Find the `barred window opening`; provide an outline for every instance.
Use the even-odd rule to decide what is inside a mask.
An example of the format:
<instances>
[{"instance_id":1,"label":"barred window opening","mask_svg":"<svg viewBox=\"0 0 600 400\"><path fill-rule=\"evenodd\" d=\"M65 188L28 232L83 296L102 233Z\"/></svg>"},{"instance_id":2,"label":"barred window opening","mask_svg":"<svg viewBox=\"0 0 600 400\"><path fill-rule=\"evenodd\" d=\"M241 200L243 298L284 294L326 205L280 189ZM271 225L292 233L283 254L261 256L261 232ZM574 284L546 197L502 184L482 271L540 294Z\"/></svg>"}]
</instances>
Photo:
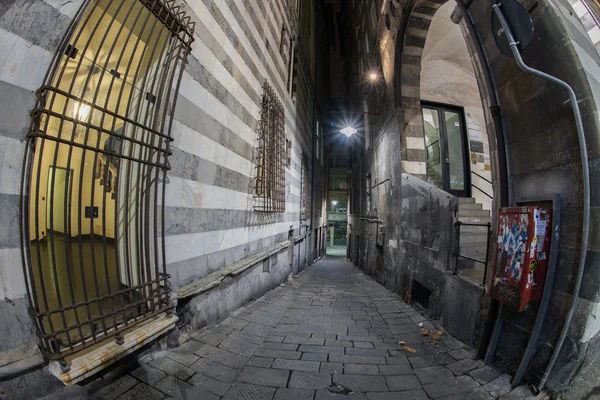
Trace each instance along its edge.
<instances>
[{"instance_id":1,"label":"barred window opening","mask_svg":"<svg viewBox=\"0 0 600 400\"><path fill-rule=\"evenodd\" d=\"M37 100L28 134L21 192L21 237L28 294L43 352L48 359L59 359L113 336L119 339L125 329L172 309L166 271L164 232L165 181L170 151L172 117L183 70L193 37L194 23L170 0L85 0L78 11L53 60L43 85L36 93Z\"/></svg>"},{"instance_id":2,"label":"barred window opening","mask_svg":"<svg viewBox=\"0 0 600 400\"><path fill-rule=\"evenodd\" d=\"M310 185L308 164L308 160L307 155L303 153L302 157L301 178L301 192L300 215L300 219L305 220L310 219L311 215L310 202Z\"/></svg>"},{"instance_id":3,"label":"barred window opening","mask_svg":"<svg viewBox=\"0 0 600 400\"><path fill-rule=\"evenodd\" d=\"M285 212L285 167L287 160L286 149L284 109L282 104L269 84L265 82L263 86L264 91L261 106L261 119L259 123L258 138L256 191L257 201L254 211L268 213Z\"/></svg>"}]
</instances>

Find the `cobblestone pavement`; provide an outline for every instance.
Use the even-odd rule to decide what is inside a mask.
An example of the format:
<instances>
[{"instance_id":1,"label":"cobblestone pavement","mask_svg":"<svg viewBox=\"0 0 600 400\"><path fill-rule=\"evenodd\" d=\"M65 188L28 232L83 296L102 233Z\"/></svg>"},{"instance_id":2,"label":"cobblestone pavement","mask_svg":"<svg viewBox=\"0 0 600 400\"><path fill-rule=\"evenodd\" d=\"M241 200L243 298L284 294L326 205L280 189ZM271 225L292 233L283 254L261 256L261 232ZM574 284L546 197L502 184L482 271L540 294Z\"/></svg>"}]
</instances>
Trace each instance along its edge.
<instances>
[{"instance_id":1,"label":"cobblestone pavement","mask_svg":"<svg viewBox=\"0 0 600 400\"><path fill-rule=\"evenodd\" d=\"M288 282L248 305L237 310L216 326L194 333L193 339L177 348L142 356L139 366L91 396L95 399L132 399L157 400L167 398L213 400L255 399L300 400L349 399L353 400L454 399L525 399L531 393L523 386L510 391L509 377L473 358L474 351L446 333L437 339L422 335L422 327L437 333L440 328L342 258L326 258Z\"/></svg>"}]
</instances>

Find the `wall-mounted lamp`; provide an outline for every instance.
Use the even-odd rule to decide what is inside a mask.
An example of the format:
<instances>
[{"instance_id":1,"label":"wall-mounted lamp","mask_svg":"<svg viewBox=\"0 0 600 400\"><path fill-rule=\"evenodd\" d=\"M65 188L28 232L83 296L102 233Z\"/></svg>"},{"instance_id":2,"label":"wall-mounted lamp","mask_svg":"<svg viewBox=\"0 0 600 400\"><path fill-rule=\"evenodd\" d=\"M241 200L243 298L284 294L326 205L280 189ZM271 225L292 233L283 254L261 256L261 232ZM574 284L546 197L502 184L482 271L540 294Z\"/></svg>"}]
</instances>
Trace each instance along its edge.
<instances>
[{"instance_id":1,"label":"wall-mounted lamp","mask_svg":"<svg viewBox=\"0 0 600 400\"><path fill-rule=\"evenodd\" d=\"M336 200L332 200L331 202L333 206L337 205L338 203L338 201Z\"/></svg>"},{"instance_id":2,"label":"wall-mounted lamp","mask_svg":"<svg viewBox=\"0 0 600 400\"><path fill-rule=\"evenodd\" d=\"M375 73L371 73L369 76L369 77L371 81L375 81L378 77L379 76Z\"/></svg>"}]
</instances>

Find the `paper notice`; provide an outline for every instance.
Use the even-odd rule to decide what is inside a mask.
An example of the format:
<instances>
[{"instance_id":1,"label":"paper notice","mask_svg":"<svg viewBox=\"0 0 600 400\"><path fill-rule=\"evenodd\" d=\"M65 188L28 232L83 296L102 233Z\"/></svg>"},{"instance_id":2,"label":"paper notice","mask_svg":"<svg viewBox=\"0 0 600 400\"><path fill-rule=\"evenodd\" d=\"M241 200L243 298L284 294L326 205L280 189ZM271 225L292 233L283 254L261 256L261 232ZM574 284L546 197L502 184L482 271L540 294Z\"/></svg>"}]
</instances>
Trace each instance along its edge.
<instances>
[{"instance_id":1,"label":"paper notice","mask_svg":"<svg viewBox=\"0 0 600 400\"><path fill-rule=\"evenodd\" d=\"M543 220L536 220L535 225L535 235L537 236L541 236L545 235L546 231L547 221Z\"/></svg>"}]
</instances>

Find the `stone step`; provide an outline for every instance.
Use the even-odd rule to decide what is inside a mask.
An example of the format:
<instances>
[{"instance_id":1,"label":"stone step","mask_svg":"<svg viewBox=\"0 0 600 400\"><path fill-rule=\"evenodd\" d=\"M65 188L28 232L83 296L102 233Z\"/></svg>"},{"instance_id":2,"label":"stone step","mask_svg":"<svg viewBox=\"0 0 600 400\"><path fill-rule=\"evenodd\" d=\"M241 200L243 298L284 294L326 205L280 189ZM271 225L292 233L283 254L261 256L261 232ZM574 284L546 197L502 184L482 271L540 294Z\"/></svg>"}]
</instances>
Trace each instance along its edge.
<instances>
[{"instance_id":1,"label":"stone step","mask_svg":"<svg viewBox=\"0 0 600 400\"><path fill-rule=\"evenodd\" d=\"M487 236L487 228L484 226L467 226L463 225L460 229L461 229L461 237L466 234L479 235L483 237Z\"/></svg>"},{"instance_id":2,"label":"stone step","mask_svg":"<svg viewBox=\"0 0 600 400\"><path fill-rule=\"evenodd\" d=\"M486 243L486 232L482 233L478 231L483 229L479 227L477 232L465 232L464 229L468 227L464 226L461 229L460 241L461 245L477 245Z\"/></svg>"},{"instance_id":3,"label":"stone step","mask_svg":"<svg viewBox=\"0 0 600 400\"><path fill-rule=\"evenodd\" d=\"M478 203L459 203L459 207L458 205L459 210L481 210L482 208L482 204Z\"/></svg>"},{"instance_id":4,"label":"stone step","mask_svg":"<svg viewBox=\"0 0 600 400\"><path fill-rule=\"evenodd\" d=\"M466 223L470 223L485 224L489 222L491 222L491 218L488 214L488 216L471 216L459 217L459 221Z\"/></svg>"},{"instance_id":5,"label":"stone step","mask_svg":"<svg viewBox=\"0 0 600 400\"><path fill-rule=\"evenodd\" d=\"M485 242L474 243L466 244L462 242L462 239L460 245L459 250L461 254L473 256L477 255L481 255L484 256L486 252L487 247ZM479 257L474 257L477 258Z\"/></svg>"},{"instance_id":6,"label":"stone step","mask_svg":"<svg viewBox=\"0 0 600 400\"><path fill-rule=\"evenodd\" d=\"M460 197L459 198L459 204L474 203L475 203L475 199L474 198Z\"/></svg>"},{"instance_id":7,"label":"stone step","mask_svg":"<svg viewBox=\"0 0 600 400\"><path fill-rule=\"evenodd\" d=\"M489 210L477 209L469 209L465 210L459 208L458 213L458 217L460 221L464 217L490 217L490 213Z\"/></svg>"}]
</instances>

